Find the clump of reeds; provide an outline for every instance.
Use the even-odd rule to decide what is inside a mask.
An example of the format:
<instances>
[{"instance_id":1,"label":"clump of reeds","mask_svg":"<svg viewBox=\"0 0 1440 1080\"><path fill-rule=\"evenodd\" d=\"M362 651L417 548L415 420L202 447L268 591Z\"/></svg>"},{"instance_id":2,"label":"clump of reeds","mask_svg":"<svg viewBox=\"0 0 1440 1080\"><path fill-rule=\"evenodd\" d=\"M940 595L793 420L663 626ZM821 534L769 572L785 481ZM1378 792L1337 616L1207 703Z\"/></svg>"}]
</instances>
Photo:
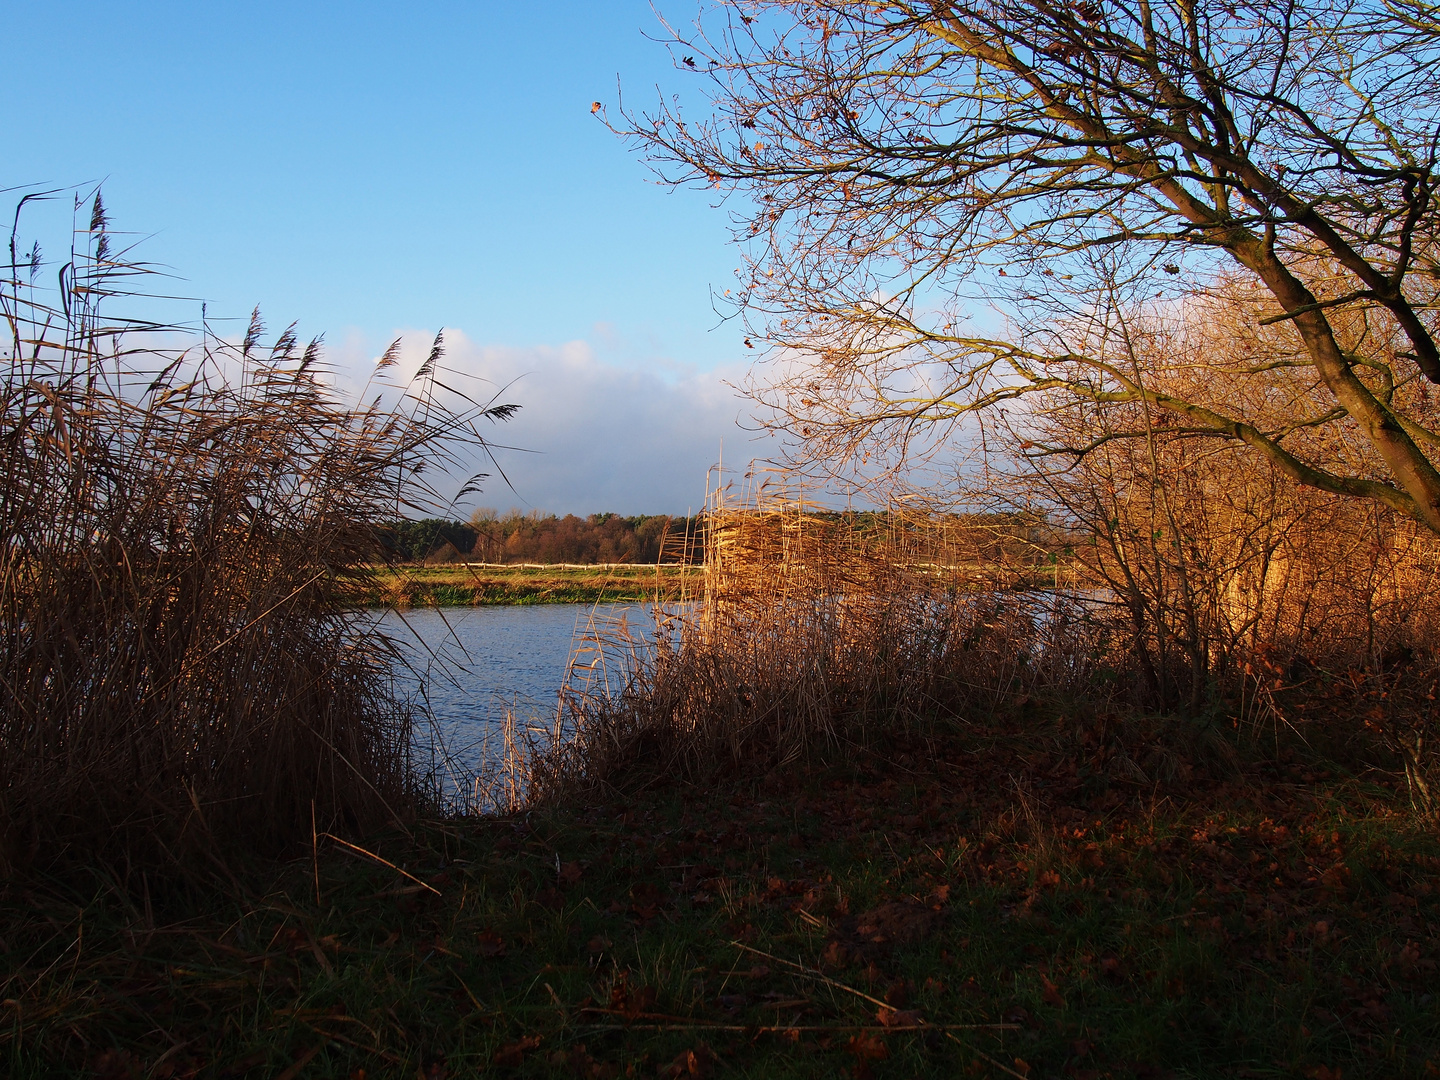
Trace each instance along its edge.
<instances>
[{"instance_id":1,"label":"clump of reeds","mask_svg":"<svg viewBox=\"0 0 1440 1080\"><path fill-rule=\"evenodd\" d=\"M554 738L534 752L530 797L540 800L596 785L634 783L662 777L698 778L739 768L763 771L877 742L890 733L922 731L937 719L988 715L1039 683L1068 689L1090 681L1097 667L1112 660L1105 626L1075 597L1009 590L1019 575L1009 560L962 557L920 534L954 524L897 513L884 519L814 514L798 499L761 493L740 507L711 503L705 515L706 570L704 598L665 613L652 644L631 649L624 679L570 687ZM628 651L621 639L599 642L612 656Z\"/></svg>"},{"instance_id":2,"label":"clump of reeds","mask_svg":"<svg viewBox=\"0 0 1440 1080\"><path fill-rule=\"evenodd\" d=\"M375 526L424 496L421 468L452 453L477 418L508 415L506 407L446 408L427 382L439 356L439 342L407 395L353 407L324 384L318 341L302 347L289 329L264 348L258 315L238 343L219 340L205 330L180 342L151 325L108 319L99 308L138 269L113 255L99 195L54 297L33 284L41 260L12 259L0 298L11 332L0 356L0 870L102 857L119 871L248 849L273 851L333 827L363 827L413 811L418 797L410 770L411 718L391 695L387 644L363 631L351 604L356 575L376 556ZM394 346L378 367L395 364Z\"/></svg>"}]
</instances>

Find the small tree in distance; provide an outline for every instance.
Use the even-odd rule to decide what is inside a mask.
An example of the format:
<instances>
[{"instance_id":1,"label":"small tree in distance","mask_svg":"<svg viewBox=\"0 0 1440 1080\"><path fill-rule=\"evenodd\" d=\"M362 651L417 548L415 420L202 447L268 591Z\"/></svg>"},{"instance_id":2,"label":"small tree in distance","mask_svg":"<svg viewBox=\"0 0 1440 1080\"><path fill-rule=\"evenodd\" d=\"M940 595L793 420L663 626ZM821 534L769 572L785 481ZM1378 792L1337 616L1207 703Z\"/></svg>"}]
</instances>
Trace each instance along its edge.
<instances>
[{"instance_id":1,"label":"small tree in distance","mask_svg":"<svg viewBox=\"0 0 1440 1080\"><path fill-rule=\"evenodd\" d=\"M747 251L737 302L752 332L774 347L753 388L811 461L858 460L940 441L994 406L1038 393L1128 409L1134 424L1106 430L1103 439L1152 439L1156 433L1238 442L1298 483L1377 502L1440 533L1440 422L1430 385L1440 381L1436 328L1436 155L1440 132L1440 12L1426 4L1375 0L1162 0L1128 5L1109 0L727 0L706 10L690 32L672 32L677 65L707 81L708 113L687 119L674 101L622 117L613 127L641 144L667 182L710 185L750 196L736 230ZM1186 393L1195 380L1168 379L1136 345L1137 321L1151 341L1156 320L1196 320L1191 301L1238 285L1254 289L1252 333L1267 348L1230 359L1204 394ZM978 301L995 306L1007 327L987 332L972 319ZM1086 442L1036 451L1088 453ZM1258 389L1226 394L1225 381Z\"/></svg>"}]
</instances>

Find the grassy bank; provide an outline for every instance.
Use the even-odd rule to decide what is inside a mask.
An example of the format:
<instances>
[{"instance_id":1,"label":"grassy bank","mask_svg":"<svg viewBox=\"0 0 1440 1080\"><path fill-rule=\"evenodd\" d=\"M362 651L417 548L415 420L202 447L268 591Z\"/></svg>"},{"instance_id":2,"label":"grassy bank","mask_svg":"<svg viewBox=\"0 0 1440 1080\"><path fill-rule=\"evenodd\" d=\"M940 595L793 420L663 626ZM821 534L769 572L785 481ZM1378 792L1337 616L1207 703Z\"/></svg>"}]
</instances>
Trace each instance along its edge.
<instances>
[{"instance_id":1,"label":"grassy bank","mask_svg":"<svg viewBox=\"0 0 1440 1080\"><path fill-rule=\"evenodd\" d=\"M360 591L361 602L369 606L467 606L481 604L518 605L544 603L610 603L615 602L676 601L702 590L703 568L668 564L586 566L564 565L512 565L455 564L438 566L408 565L376 569Z\"/></svg>"},{"instance_id":2,"label":"grassy bank","mask_svg":"<svg viewBox=\"0 0 1440 1080\"><path fill-rule=\"evenodd\" d=\"M0 1070L11 1076L192 1077L725 1076L1422 1077L1440 1067L1440 1011L1433 995L1440 950L1440 838L1405 814L1389 786L1285 748L1273 762L1240 762L1223 778L1202 761L1173 760L1172 782L1116 780L1104 718L1088 722L1019 705L1000 720L897 743L847 764L693 787L672 785L587 806L539 809L521 817L427 825L365 842L394 868L326 839L251 892L203 888L124 901L101 881L89 892L10 887L0 895Z\"/></svg>"},{"instance_id":3,"label":"grassy bank","mask_svg":"<svg viewBox=\"0 0 1440 1080\"><path fill-rule=\"evenodd\" d=\"M359 603L372 607L472 606L481 604L514 605L549 603L673 602L701 597L704 589L704 566L668 564L613 564L597 566L541 564L510 565L459 563L435 566L411 565L372 568L358 590ZM1071 588L1077 584L1076 574L1068 569L1059 578L1052 567L1037 567L1025 573L1000 573L1000 568L977 564L961 577L967 587L985 592L1000 587L1011 589L1045 589L1060 584Z\"/></svg>"}]
</instances>

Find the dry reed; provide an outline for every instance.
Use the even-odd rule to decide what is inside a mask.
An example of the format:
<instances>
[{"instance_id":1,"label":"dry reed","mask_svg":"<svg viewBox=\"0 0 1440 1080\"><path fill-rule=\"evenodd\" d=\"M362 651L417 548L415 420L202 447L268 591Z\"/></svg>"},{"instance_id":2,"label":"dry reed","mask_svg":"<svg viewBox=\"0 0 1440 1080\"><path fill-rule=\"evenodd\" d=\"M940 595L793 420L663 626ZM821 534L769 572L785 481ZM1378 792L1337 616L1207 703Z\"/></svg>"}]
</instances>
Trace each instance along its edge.
<instances>
[{"instance_id":1,"label":"dry reed","mask_svg":"<svg viewBox=\"0 0 1440 1080\"><path fill-rule=\"evenodd\" d=\"M431 384L440 342L398 405L348 405L324 384L318 341L302 348L289 328L265 348L258 314L239 343L218 340L207 329L172 348L175 331L101 315L100 305L140 269L114 256L98 193L55 297L35 284L39 261L17 261L12 237L11 272L0 294L10 333L0 361L0 695L0 873L30 866L105 860L116 873L227 858L238 849L276 851L321 829L361 828L414 811L419 792L411 774L411 717L392 699L387 642L363 632L350 603L359 566L375 556L375 525L427 496L419 474L426 463L455 462L458 440L475 436L474 421L509 414L503 406L446 407ZM378 367L394 366L394 346Z\"/></svg>"},{"instance_id":2,"label":"dry reed","mask_svg":"<svg viewBox=\"0 0 1440 1080\"><path fill-rule=\"evenodd\" d=\"M1013 589L1032 577L1038 548L1013 521L961 523L917 514L821 515L784 487L758 489L738 502L711 497L704 516L706 564L704 596L660 610L652 641L642 644L610 627L592 631L587 647L621 671L597 682L573 679L553 736L533 746L529 798L542 801L598 786L643 783L664 777L695 779L740 768L777 769L815 755L837 755L900 731L921 731L937 719L986 714L1040 683L1071 688L1090 682L1096 665L1110 660L1102 624L1076 596Z\"/></svg>"}]
</instances>

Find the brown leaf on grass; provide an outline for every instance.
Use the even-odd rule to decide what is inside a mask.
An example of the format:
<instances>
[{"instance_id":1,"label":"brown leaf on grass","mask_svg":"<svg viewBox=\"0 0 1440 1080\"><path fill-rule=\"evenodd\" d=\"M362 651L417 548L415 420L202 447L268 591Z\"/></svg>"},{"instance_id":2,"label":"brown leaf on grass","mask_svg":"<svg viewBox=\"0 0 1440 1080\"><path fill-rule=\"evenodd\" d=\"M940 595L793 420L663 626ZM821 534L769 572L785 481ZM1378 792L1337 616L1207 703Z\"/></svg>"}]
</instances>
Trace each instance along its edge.
<instances>
[{"instance_id":1,"label":"brown leaf on grass","mask_svg":"<svg viewBox=\"0 0 1440 1080\"><path fill-rule=\"evenodd\" d=\"M1002 1021L1006 1023L1027 1026L1031 1023L1031 1014L1021 1005L1012 1005L1002 1013Z\"/></svg>"},{"instance_id":2,"label":"brown leaf on grass","mask_svg":"<svg viewBox=\"0 0 1440 1080\"><path fill-rule=\"evenodd\" d=\"M602 935L596 935L587 943L586 948L587 952L591 955L597 955L603 953L611 947L612 943L609 939Z\"/></svg>"},{"instance_id":3,"label":"brown leaf on grass","mask_svg":"<svg viewBox=\"0 0 1440 1080\"><path fill-rule=\"evenodd\" d=\"M1063 997L1054 983L1045 975L1041 973L1042 997L1046 1004L1058 1008L1063 1008L1065 1003Z\"/></svg>"},{"instance_id":4,"label":"brown leaf on grass","mask_svg":"<svg viewBox=\"0 0 1440 1080\"><path fill-rule=\"evenodd\" d=\"M922 1024L922 1017L918 1010L901 1010L893 1008L883 1008L876 1013L877 1022L884 1027L916 1027Z\"/></svg>"},{"instance_id":5,"label":"brown leaf on grass","mask_svg":"<svg viewBox=\"0 0 1440 1080\"><path fill-rule=\"evenodd\" d=\"M846 1050L862 1062L873 1060L886 1060L889 1056L889 1049L883 1037L877 1034L863 1032L849 1038L846 1045Z\"/></svg>"},{"instance_id":6,"label":"brown leaf on grass","mask_svg":"<svg viewBox=\"0 0 1440 1080\"><path fill-rule=\"evenodd\" d=\"M492 930L481 930L477 936L477 951L483 957L492 958L504 955L506 946L502 938Z\"/></svg>"},{"instance_id":7,"label":"brown leaf on grass","mask_svg":"<svg viewBox=\"0 0 1440 1080\"><path fill-rule=\"evenodd\" d=\"M578 883L582 876L582 868L578 862L569 862L562 865L559 870L558 879L561 886L568 889Z\"/></svg>"},{"instance_id":8,"label":"brown leaf on grass","mask_svg":"<svg viewBox=\"0 0 1440 1080\"><path fill-rule=\"evenodd\" d=\"M692 1049L683 1051L670 1062L659 1067L658 1076L665 1078L691 1077L703 1080L713 1074L715 1064L718 1059L705 1043L699 1043Z\"/></svg>"},{"instance_id":9,"label":"brown leaf on grass","mask_svg":"<svg viewBox=\"0 0 1440 1080\"><path fill-rule=\"evenodd\" d=\"M648 922L656 918L659 913L663 895L659 887L650 883L640 883L631 889L631 904L628 912L641 922Z\"/></svg>"},{"instance_id":10,"label":"brown leaf on grass","mask_svg":"<svg viewBox=\"0 0 1440 1080\"><path fill-rule=\"evenodd\" d=\"M539 905L549 910L556 911L563 909L565 902L563 894L557 889L548 885L537 893L535 899Z\"/></svg>"},{"instance_id":11,"label":"brown leaf on grass","mask_svg":"<svg viewBox=\"0 0 1440 1080\"><path fill-rule=\"evenodd\" d=\"M522 1038L515 1042L504 1045L493 1055L491 1062L492 1066L503 1068L511 1068L520 1066L523 1062L525 1055L539 1046L542 1040L540 1035L530 1035Z\"/></svg>"},{"instance_id":12,"label":"brown leaf on grass","mask_svg":"<svg viewBox=\"0 0 1440 1080\"><path fill-rule=\"evenodd\" d=\"M1345 893L1349 887L1351 876L1349 868L1342 863L1331 867L1320 877L1320 883L1322 887L1334 893L1341 894Z\"/></svg>"},{"instance_id":13,"label":"brown leaf on grass","mask_svg":"<svg viewBox=\"0 0 1440 1080\"><path fill-rule=\"evenodd\" d=\"M826 961L834 966L842 966L857 959L868 959L884 955L894 947L914 944L930 936L943 920L942 913L920 903L908 900L888 903L862 914L842 919L836 928L835 937L826 951ZM838 944L843 948L835 950L835 960L831 961L831 949Z\"/></svg>"},{"instance_id":14,"label":"brown leaf on grass","mask_svg":"<svg viewBox=\"0 0 1440 1080\"><path fill-rule=\"evenodd\" d=\"M610 1008L633 1018L654 1009L658 996L655 987L646 985L632 986L623 978L611 988Z\"/></svg>"}]
</instances>

